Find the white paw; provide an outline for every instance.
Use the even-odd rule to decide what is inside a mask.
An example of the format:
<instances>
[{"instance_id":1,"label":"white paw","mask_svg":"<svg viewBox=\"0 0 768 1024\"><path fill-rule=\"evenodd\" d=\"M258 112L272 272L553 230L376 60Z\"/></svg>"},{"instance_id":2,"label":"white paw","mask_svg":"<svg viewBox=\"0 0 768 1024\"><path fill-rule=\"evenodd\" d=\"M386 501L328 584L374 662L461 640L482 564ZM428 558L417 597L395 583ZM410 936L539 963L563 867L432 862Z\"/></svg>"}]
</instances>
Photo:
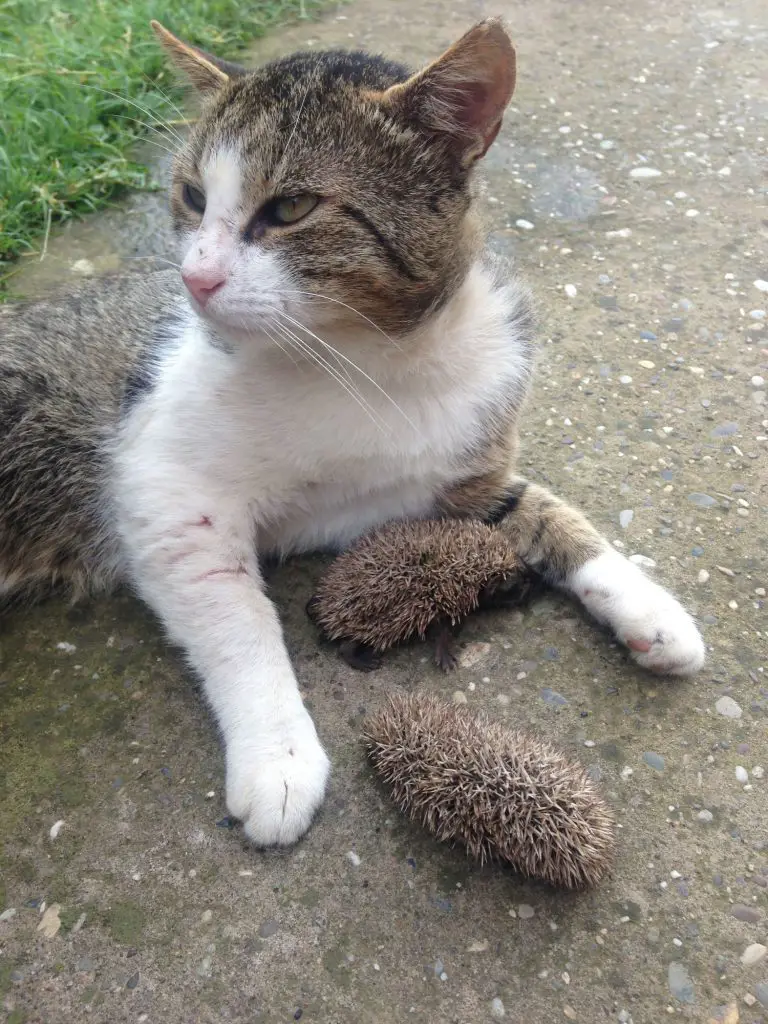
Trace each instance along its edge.
<instances>
[{"instance_id":1,"label":"white paw","mask_svg":"<svg viewBox=\"0 0 768 1024\"><path fill-rule=\"evenodd\" d=\"M323 800L330 764L320 743L310 716L302 706L290 720L266 728L263 720L250 732L240 729L237 735L229 739L226 750L227 770L226 786L227 806L230 814L243 822L246 835L258 846L291 845L307 831L316 812Z\"/></svg>"},{"instance_id":2,"label":"white paw","mask_svg":"<svg viewBox=\"0 0 768 1024\"><path fill-rule=\"evenodd\" d=\"M614 551L608 551L588 562L569 578L567 587L599 621L608 624L641 667L663 674L691 675L700 670L705 661L705 646L694 620L673 596L646 576L639 568Z\"/></svg>"}]
</instances>

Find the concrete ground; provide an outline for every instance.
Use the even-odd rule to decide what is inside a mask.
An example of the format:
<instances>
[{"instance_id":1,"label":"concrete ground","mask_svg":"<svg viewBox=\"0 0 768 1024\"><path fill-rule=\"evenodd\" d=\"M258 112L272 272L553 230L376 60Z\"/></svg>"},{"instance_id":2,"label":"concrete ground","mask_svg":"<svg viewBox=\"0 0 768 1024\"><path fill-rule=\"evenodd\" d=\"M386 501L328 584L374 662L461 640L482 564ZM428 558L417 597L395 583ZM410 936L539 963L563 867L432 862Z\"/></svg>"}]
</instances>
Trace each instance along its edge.
<instances>
[{"instance_id":1,"label":"concrete ground","mask_svg":"<svg viewBox=\"0 0 768 1024\"><path fill-rule=\"evenodd\" d=\"M647 677L565 598L547 595L522 612L477 618L465 633L465 664L452 679L437 674L422 647L399 652L374 676L357 675L319 644L302 611L322 562L308 558L279 571L272 582L302 685L334 761L326 807L306 839L287 853L255 853L225 818L220 744L199 693L149 615L128 595L72 609L55 601L5 617L0 628L1 769L0 1016L9 1024L72 1021L202 1024L223 1022L532 1022L768 1021L768 756L766 589L768 219L765 210L768 13L764 0L733 0L716 8L686 0L637 0L633 3L522 0L493 7L510 18L519 48L519 88L501 136L486 161L493 244L516 257L539 297L541 316L539 371L523 432L525 471L583 507L622 551L656 562L653 571L696 612L712 654L696 680L676 681ZM612 875L597 891L571 896L468 861L404 821L375 783L359 743L361 717L397 687L466 696L469 705L553 739L597 770L620 823L619 854ZM259 55L330 45L380 49L418 64L434 56L490 6L463 0L358 0L316 24L295 27L269 38ZM34 293L79 271L107 267L120 257L172 252L153 197L53 239L46 261L18 277L19 288Z\"/></svg>"}]
</instances>

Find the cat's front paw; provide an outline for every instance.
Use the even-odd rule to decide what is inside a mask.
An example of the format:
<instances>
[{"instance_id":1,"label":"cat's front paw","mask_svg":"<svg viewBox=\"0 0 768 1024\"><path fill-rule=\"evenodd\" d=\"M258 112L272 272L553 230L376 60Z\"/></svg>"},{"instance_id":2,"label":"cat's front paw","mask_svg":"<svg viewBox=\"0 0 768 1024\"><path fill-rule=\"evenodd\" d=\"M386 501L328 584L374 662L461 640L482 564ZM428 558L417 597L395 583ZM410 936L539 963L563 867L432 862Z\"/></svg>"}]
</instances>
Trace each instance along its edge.
<instances>
[{"instance_id":1,"label":"cat's front paw","mask_svg":"<svg viewBox=\"0 0 768 1024\"><path fill-rule=\"evenodd\" d=\"M329 761L320 743L310 716L302 706L293 719L266 730L263 721L252 732L244 731L229 740L226 753L227 767L226 789L227 805L230 814L242 821L246 835L259 847L292 845L308 830L316 811L323 800L330 766Z\"/></svg>"},{"instance_id":2,"label":"cat's front paw","mask_svg":"<svg viewBox=\"0 0 768 1024\"><path fill-rule=\"evenodd\" d=\"M569 587L595 617L611 627L620 641L629 649L634 660L644 668L662 674L691 675L701 670L705 660L705 646L694 620L675 598L636 567L617 553L608 551L582 566L569 581Z\"/></svg>"}]
</instances>

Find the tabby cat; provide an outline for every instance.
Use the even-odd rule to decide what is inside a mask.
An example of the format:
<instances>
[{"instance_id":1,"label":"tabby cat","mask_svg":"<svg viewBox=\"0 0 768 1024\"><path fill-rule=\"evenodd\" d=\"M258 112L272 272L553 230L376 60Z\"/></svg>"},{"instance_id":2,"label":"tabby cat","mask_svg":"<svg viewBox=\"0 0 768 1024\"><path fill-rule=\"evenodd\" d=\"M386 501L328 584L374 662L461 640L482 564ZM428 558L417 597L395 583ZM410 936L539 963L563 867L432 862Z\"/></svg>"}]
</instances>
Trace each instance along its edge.
<instances>
[{"instance_id":1,"label":"tabby cat","mask_svg":"<svg viewBox=\"0 0 768 1024\"><path fill-rule=\"evenodd\" d=\"M249 72L185 44L155 23L154 28L172 61L187 75L202 98L202 114L175 159L170 205L183 256L180 287L175 270L96 283L75 295L0 314L0 596L11 597L61 583L79 591L103 588L117 578L129 579L201 676L226 744L226 803L256 845L291 844L305 832L323 798L330 764L299 692L275 610L264 591L258 557L344 546L368 528L397 517L476 516L509 532L523 560L609 625L639 664L659 673L693 674L705 661L697 626L676 600L613 549L577 511L514 472L517 422L531 375L532 306L525 287L484 249L476 206L476 165L494 141L515 84L515 53L503 24L489 19L475 26L439 58L415 75L388 59L341 52L298 54Z\"/></svg>"}]
</instances>

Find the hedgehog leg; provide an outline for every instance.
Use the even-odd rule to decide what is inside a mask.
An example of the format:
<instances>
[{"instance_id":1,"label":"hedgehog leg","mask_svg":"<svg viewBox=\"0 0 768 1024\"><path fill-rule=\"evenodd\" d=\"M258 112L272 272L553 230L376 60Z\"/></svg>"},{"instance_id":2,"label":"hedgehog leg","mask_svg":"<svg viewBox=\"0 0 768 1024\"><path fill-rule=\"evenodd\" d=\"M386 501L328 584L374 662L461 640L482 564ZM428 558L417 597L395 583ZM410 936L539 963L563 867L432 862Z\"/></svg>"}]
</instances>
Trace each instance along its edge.
<instances>
[{"instance_id":1,"label":"hedgehog leg","mask_svg":"<svg viewBox=\"0 0 768 1024\"><path fill-rule=\"evenodd\" d=\"M350 667L359 671L368 672L378 669L381 665L381 660L374 648L366 644L350 640L341 643L339 647L340 656Z\"/></svg>"},{"instance_id":2,"label":"hedgehog leg","mask_svg":"<svg viewBox=\"0 0 768 1024\"><path fill-rule=\"evenodd\" d=\"M435 645L434 650L434 661L440 669L447 673L455 670L458 665L458 655L455 631L448 623L439 623L433 632Z\"/></svg>"},{"instance_id":3,"label":"hedgehog leg","mask_svg":"<svg viewBox=\"0 0 768 1024\"><path fill-rule=\"evenodd\" d=\"M318 610L320 602L317 595L313 595L308 601L305 606L305 613L312 623L317 624L318 618Z\"/></svg>"}]
</instances>

